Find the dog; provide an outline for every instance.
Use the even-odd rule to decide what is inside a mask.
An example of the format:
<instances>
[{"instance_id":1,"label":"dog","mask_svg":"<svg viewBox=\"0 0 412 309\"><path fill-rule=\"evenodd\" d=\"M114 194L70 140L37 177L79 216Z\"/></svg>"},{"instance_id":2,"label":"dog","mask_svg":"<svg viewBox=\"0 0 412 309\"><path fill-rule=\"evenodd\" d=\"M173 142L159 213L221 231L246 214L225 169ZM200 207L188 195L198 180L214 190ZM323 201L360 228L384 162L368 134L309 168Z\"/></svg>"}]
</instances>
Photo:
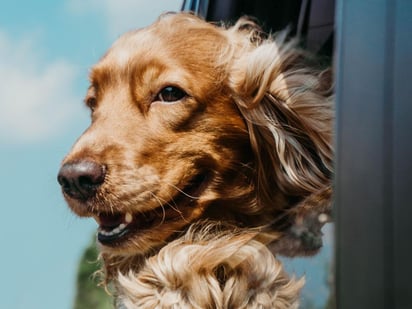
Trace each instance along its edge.
<instances>
[{"instance_id":1,"label":"dog","mask_svg":"<svg viewBox=\"0 0 412 309\"><path fill-rule=\"evenodd\" d=\"M255 240L270 247L273 252L290 256L315 254L321 246L321 227L330 215L333 171L333 127L334 115L331 70L314 69L310 65L310 59L285 32L266 36L252 20L244 18L231 27L212 25L188 13L166 13L149 27L127 33L120 37L91 70L90 83L85 102L91 112L91 125L77 141L62 163L58 177L65 198L72 211L78 216L95 218L99 226L97 234L107 282L115 281L141 269L150 256L157 256L162 248L182 237L192 225L202 221L223 222L243 230L260 230Z\"/></svg>"}]
</instances>

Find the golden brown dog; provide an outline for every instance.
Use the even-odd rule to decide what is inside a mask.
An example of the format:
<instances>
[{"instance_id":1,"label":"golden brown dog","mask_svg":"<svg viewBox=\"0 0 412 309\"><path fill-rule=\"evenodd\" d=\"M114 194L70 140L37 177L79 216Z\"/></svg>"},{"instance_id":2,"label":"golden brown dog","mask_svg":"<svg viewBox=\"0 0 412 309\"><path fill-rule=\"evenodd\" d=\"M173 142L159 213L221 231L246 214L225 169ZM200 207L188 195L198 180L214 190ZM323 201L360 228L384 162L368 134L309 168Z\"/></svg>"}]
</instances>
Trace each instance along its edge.
<instances>
[{"instance_id":1,"label":"golden brown dog","mask_svg":"<svg viewBox=\"0 0 412 309\"><path fill-rule=\"evenodd\" d=\"M63 162L58 178L69 206L78 216L94 218L99 225L98 237L108 279L141 266L145 256L155 253L164 245L180 236L191 224L205 219L228 223L244 229L259 228L262 232L261 242L273 241L274 250L289 255L314 253L319 248L320 214L329 212L331 191L333 110L329 74L308 67L305 54L282 33L274 37L263 35L255 24L245 19L228 28L211 25L189 14L165 14L149 27L127 33L119 38L91 71L89 88L85 101L91 112L92 123L76 143Z\"/></svg>"}]
</instances>

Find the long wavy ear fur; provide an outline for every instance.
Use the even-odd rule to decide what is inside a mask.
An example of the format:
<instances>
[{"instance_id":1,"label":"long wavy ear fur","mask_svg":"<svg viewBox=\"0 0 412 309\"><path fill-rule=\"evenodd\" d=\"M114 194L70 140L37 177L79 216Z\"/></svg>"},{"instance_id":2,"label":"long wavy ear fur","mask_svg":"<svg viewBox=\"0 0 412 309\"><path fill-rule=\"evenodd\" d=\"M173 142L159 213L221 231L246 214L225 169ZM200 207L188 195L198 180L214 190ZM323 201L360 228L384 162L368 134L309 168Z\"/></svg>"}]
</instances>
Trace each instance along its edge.
<instances>
[{"instance_id":1,"label":"long wavy ear fur","mask_svg":"<svg viewBox=\"0 0 412 309\"><path fill-rule=\"evenodd\" d=\"M285 205L276 206L273 199L274 191L279 190L284 194L288 209L311 195L330 187L332 172L333 149L332 144L334 114L331 79L331 72L313 69L308 64L308 58L304 51L297 48L297 41L287 40L287 32L259 40L255 39L259 29L253 29L251 22L241 20L230 30L248 38L240 41L238 48L239 53L232 65L230 81L236 103L247 124L251 143L255 155L257 173L256 178L259 204L273 207L284 207Z\"/></svg>"}]
</instances>

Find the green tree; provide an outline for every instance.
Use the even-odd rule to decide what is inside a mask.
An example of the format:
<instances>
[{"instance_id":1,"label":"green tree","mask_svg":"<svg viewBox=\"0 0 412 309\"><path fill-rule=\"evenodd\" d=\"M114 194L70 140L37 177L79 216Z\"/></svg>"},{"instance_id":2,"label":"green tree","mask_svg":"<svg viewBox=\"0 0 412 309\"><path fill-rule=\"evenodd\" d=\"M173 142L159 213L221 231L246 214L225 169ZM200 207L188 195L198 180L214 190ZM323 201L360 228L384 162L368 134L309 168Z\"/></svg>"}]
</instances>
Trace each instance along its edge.
<instances>
[{"instance_id":1,"label":"green tree","mask_svg":"<svg viewBox=\"0 0 412 309\"><path fill-rule=\"evenodd\" d=\"M102 286L99 286L99 279L96 273L100 268L100 264L98 260L98 253L95 241L94 239L85 250L80 262L77 275L77 285L74 309L113 309L113 299Z\"/></svg>"}]
</instances>

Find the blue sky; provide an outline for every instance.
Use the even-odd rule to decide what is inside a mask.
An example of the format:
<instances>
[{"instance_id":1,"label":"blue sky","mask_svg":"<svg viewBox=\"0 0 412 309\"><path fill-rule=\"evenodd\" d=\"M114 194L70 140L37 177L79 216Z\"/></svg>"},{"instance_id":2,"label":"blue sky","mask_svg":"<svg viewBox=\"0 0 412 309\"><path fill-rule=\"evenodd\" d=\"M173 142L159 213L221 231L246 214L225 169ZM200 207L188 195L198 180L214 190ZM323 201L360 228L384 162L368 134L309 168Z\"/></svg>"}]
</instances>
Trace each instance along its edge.
<instances>
[{"instance_id":1,"label":"blue sky","mask_svg":"<svg viewBox=\"0 0 412 309\"><path fill-rule=\"evenodd\" d=\"M0 241L1 245L0 262L0 308L23 309L68 309L72 307L77 264L82 251L92 238L96 226L93 220L78 219L68 210L56 181L56 176L60 162L75 140L89 124L89 113L83 105L82 100L88 85L87 78L88 70L120 34L127 30L148 25L163 11L179 10L181 0L40 0L34 1L8 0L0 3L0 182L1 208ZM306 280L319 286L324 276L318 274ZM320 262L312 260L310 268ZM303 269L300 263L296 268Z\"/></svg>"}]
</instances>

